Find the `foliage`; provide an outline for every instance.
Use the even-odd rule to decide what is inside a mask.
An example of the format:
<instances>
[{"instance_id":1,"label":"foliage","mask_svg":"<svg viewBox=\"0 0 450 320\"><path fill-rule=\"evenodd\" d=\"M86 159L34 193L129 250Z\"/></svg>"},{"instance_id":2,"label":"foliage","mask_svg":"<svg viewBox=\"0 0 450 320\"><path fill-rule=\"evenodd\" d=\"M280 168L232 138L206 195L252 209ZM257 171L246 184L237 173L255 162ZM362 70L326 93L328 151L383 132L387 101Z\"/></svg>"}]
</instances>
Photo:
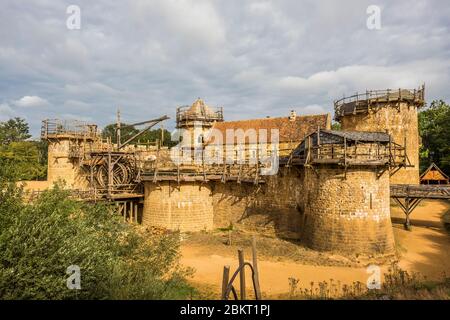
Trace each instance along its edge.
<instances>
[{"instance_id":1,"label":"foliage","mask_svg":"<svg viewBox=\"0 0 450 320\"><path fill-rule=\"evenodd\" d=\"M295 278L288 278L290 290L286 298L293 299L381 299L386 300L409 299L450 299L450 279L444 274L441 281L429 281L422 277L416 273L411 274L399 267L397 263L392 263L388 270L384 275L384 280L380 289L376 289L368 290L365 284L359 281L355 281L350 285L342 284L338 281L331 279L328 281L322 281L317 283L311 282L302 289L300 280Z\"/></svg>"},{"instance_id":2,"label":"foliage","mask_svg":"<svg viewBox=\"0 0 450 320\"><path fill-rule=\"evenodd\" d=\"M153 130L149 130L141 135L136 139L131 142L135 143L153 143L161 139L161 129L155 129ZM108 124L102 131L102 138L110 138L113 143L117 143L116 130L116 124ZM121 141L125 142L139 132L140 130L132 126L121 129ZM175 145L171 140L171 133L167 130L163 128L164 140L163 146L171 146ZM127 125L122 123L122 127Z\"/></svg>"},{"instance_id":3,"label":"foliage","mask_svg":"<svg viewBox=\"0 0 450 320\"><path fill-rule=\"evenodd\" d=\"M31 180L45 178L47 169L47 142L25 141L31 137L28 125L24 119L15 118L4 122L0 122L0 165L3 169L3 177L9 176L9 180Z\"/></svg>"},{"instance_id":4,"label":"foliage","mask_svg":"<svg viewBox=\"0 0 450 320\"><path fill-rule=\"evenodd\" d=\"M42 154L39 148L40 144L32 141L22 141L20 142L11 142L9 145L0 145L0 165L8 169L8 173L11 179L27 180L31 180L39 178L45 178L47 169L46 158L42 159Z\"/></svg>"},{"instance_id":5,"label":"foliage","mask_svg":"<svg viewBox=\"0 0 450 320\"><path fill-rule=\"evenodd\" d=\"M420 162L422 171L426 169L430 164L431 162L435 162L446 174L450 174L450 105L441 100L436 100L431 103L431 105L419 113L419 132L422 139L422 145L420 151Z\"/></svg>"},{"instance_id":6,"label":"foliage","mask_svg":"<svg viewBox=\"0 0 450 320\"><path fill-rule=\"evenodd\" d=\"M106 139L106 138L110 138L113 143L117 143L116 128L116 124L108 124L102 131L102 137ZM122 142L127 140L133 136L134 135L138 133L138 130L132 126L131 127L124 127L126 124L122 123L121 122L121 126L123 126L124 128L121 129L121 138Z\"/></svg>"},{"instance_id":7,"label":"foliage","mask_svg":"<svg viewBox=\"0 0 450 320\"><path fill-rule=\"evenodd\" d=\"M3 145L15 142L23 141L30 138L31 136L29 133L29 127L25 120L17 117L4 122L0 122L0 144Z\"/></svg>"},{"instance_id":8,"label":"foliage","mask_svg":"<svg viewBox=\"0 0 450 320\"><path fill-rule=\"evenodd\" d=\"M340 131L341 129L341 124L338 122L333 122L331 126L332 131L333 130Z\"/></svg>"},{"instance_id":9,"label":"foliage","mask_svg":"<svg viewBox=\"0 0 450 320\"><path fill-rule=\"evenodd\" d=\"M178 252L179 238L177 234L168 234L160 236L151 236L131 225L121 222L114 210L106 205L84 203L71 200L66 192L58 186L42 194L36 202L29 204L22 203L22 191L13 184L6 182L0 177L0 252L0 299L160 299L183 298L189 289L184 279L189 273L178 264ZM78 265L81 270L81 290L71 290L67 288L66 282L69 275L65 272L70 265Z\"/></svg>"}]
</instances>

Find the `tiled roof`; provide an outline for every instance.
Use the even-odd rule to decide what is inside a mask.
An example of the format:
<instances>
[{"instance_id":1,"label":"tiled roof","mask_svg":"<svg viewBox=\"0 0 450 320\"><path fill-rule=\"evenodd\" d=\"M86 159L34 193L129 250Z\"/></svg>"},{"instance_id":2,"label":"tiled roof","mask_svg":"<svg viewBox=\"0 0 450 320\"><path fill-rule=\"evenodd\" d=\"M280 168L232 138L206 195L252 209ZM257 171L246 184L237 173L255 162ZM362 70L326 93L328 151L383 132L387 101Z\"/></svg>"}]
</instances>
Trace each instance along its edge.
<instances>
[{"instance_id":1,"label":"tiled roof","mask_svg":"<svg viewBox=\"0 0 450 320\"><path fill-rule=\"evenodd\" d=\"M326 130L321 131L327 133L334 135L339 136L343 138L345 137L348 140L368 142L388 142L390 141L390 137L388 133L380 132L375 132L353 131L346 131Z\"/></svg>"},{"instance_id":2,"label":"tiled roof","mask_svg":"<svg viewBox=\"0 0 450 320\"><path fill-rule=\"evenodd\" d=\"M420 176L420 180L442 180L447 181L450 179L449 178L435 163L431 163L431 164L424 173Z\"/></svg>"},{"instance_id":3,"label":"tiled roof","mask_svg":"<svg viewBox=\"0 0 450 320\"><path fill-rule=\"evenodd\" d=\"M260 129L267 129L267 134L268 142L272 141L271 138L271 129L279 129L279 142L295 142L300 143L306 136L315 131L319 127L322 129L329 129L331 124L331 119L329 114L321 114L323 115L296 116L294 121L287 117L267 118L247 120L234 121L216 122L212 128L221 131L225 144L237 143L237 138L232 142L226 140L226 133L228 129L236 130L240 129L245 132L252 129L255 130L258 135ZM246 143L248 143L248 137L246 137ZM208 143L214 143L213 139Z\"/></svg>"}]
</instances>

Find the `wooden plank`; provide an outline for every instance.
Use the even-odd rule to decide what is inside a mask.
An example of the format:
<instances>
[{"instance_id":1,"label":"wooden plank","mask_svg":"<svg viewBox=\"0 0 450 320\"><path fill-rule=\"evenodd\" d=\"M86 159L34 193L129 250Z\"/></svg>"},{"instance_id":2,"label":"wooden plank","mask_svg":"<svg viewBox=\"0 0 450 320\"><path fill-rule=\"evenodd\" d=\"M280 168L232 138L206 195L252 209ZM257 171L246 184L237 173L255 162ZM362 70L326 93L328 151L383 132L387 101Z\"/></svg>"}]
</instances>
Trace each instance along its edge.
<instances>
[{"instance_id":1,"label":"wooden plank","mask_svg":"<svg viewBox=\"0 0 450 320\"><path fill-rule=\"evenodd\" d=\"M246 292L245 287L246 289L245 280L245 275L244 262L245 262L244 258L244 254L242 249L240 249L238 250L239 268L241 268L240 275L240 290L241 300L245 300L246 298Z\"/></svg>"},{"instance_id":2,"label":"wooden plank","mask_svg":"<svg viewBox=\"0 0 450 320\"><path fill-rule=\"evenodd\" d=\"M259 275L257 259L256 239L254 235L252 238L252 265L254 270L255 276L254 274L255 280L255 284L256 300L260 300L261 298L261 293L259 279Z\"/></svg>"},{"instance_id":3,"label":"wooden plank","mask_svg":"<svg viewBox=\"0 0 450 320\"><path fill-rule=\"evenodd\" d=\"M226 290L229 282L230 266L226 265L223 270L222 288L222 298L223 300L227 300L226 294Z\"/></svg>"}]
</instances>

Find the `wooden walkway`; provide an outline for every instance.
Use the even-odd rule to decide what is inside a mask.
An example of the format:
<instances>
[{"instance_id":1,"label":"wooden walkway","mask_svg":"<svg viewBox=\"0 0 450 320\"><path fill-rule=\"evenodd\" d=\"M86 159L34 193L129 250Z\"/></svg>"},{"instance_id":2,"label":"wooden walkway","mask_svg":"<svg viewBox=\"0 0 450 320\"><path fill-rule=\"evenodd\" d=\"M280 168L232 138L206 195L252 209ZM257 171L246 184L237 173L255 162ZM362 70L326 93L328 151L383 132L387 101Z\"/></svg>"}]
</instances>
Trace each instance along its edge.
<instances>
[{"instance_id":1,"label":"wooden walkway","mask_svg":"<svg viewBox=\"0 0 450 320\"><path fill-rule=\"evenodd\" d=\"M410 230L410 215L413 211L423 199L450 199L450 185L422 185L400 184L395 184L390 186L390 197L394 199L399 205L405 214L406 218L404 225L406 229Z\"/></svg>"}]
</instances>

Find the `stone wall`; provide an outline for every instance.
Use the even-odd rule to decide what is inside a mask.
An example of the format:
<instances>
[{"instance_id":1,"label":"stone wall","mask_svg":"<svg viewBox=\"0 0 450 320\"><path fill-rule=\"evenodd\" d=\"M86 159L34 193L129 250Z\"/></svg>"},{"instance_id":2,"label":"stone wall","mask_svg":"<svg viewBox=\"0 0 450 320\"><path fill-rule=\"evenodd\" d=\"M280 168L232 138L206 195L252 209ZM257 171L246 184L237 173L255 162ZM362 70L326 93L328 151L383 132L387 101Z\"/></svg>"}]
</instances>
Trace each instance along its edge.
<instances>
[{"instance_id":1,"label":"stone wall","mask_svg":"<svg viewBox=\"0 0 450 320\"><path fill-rule=\"evenodd\" d=\"M388 132L392 137L394 142L404 147L406 137L406 145L407 155L413 167L402 168L392 175L390 180L392 184L419 184L419 144L418 123L417 106L402 101L399 106L394 102L391 103L380 103L380 108L375 108L367 114L351 114L343 116L341 120L342 130L347 131L375 131Z\"/></svg>"},{"instance_id":2,"label":"stone wall","mask_svg":"<svg viewBox=\"0 0 450 320\"><path fill-rule=\"evenodd\" d=\"M269 176L263 177L266 183L257 186L247 183L242 184L213 182L213 190L214 227L226 227L231 224L236 225L242 229L257 230L261 232L271 233L283 238L299 238L302 218L301 209L298 202L299 196L302 191L302 177L301 172L294 168L282 168L277 176Z\"/></svg>"},{"instance_id":3,"label":"stone wall","mask_svg":"<svg viewBox=\"0 0 450 320\"><path fill-rule=\"evenodd\" d=\"M270 234L287 239L300 239L308 246L315 250L339 252L346 254L358 253L371 254L391 254L395 248L390 217L389 180L389 173L385 172L378 178L376 168L370 167L349 168L345 178L343 167L322 166L314 168L282 168L277 176L265 177L266 183L258 186L246 183L238 184L234 182L211 182L202 185L198 183L184 182L179 186L175 183L164 182L157 184L146 181L143 217L143 224L183 231L196 231L233 226L245 230L251 230Z\"/></svg>"},{"instance_id":4,"label":"stone wall","mask_svg":"<svg viewBox=\"0 0 450 320\"><path fill-rule=\"evenodd\" d=\"M48 167L47 180L50 187L57 181L64 181L67 188L74 189L86 189L88 186L88 181L85 174L80 167L76 159L69 159L69 139L62 139L57 141L50 141L48 147Z\"/></svg>"},{"instance_id":5,"label":"stone wall","mask_svg":"<svg viewBox=\"0 0 450 320\"><path fill-rule=\"evenodd\" d=\"M142 224L145 225L163 227L173 230L188 231L194 231L209 230L213 228L213 211L211 189L209 185L192 182L184 182L179 185L175 182L163 182L156 184L152 182L145 182L144 187L145 192L144 203L144 207L142 217Z\"/></svg>"},{"instance_id":6,"label":"stone wall","mask_svg":"<svg viewBox=\"0 0 450 320\"><path fill-rule=\"evenodd\" d=\"M373 168L353 168L348 170L345 179L343 168L324 166L314 169L305 169L305 176L304 228L302 234L302 241L308 246L315 250L348 253L387 254L393 252L394 248L393 232L390 218L389 179L389 173L385 172L379 179L376 172Z\"/></svg>"}]
</instances>

